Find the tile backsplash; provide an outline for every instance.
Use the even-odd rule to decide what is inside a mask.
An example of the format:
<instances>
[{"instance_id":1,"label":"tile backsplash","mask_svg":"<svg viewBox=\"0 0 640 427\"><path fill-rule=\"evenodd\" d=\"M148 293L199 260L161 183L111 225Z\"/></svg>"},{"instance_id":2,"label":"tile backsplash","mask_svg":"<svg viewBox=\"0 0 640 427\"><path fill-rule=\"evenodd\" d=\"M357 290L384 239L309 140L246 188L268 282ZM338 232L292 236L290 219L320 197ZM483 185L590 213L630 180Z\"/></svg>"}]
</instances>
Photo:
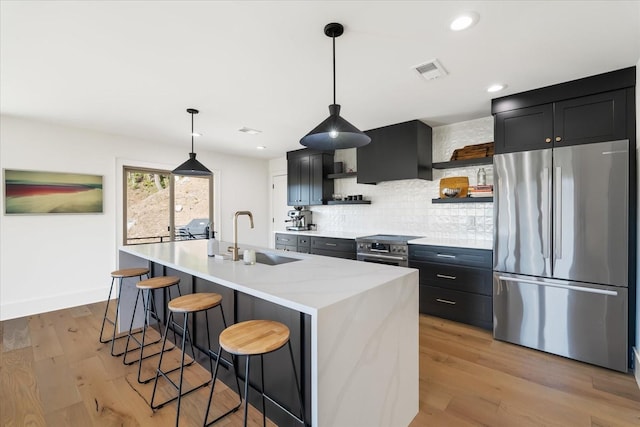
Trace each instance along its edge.
<instances>
[{"instance_id":1,"label":"tile backsplash","mask_svg":"<svg viewBox=\"0 0 640 427\"><path fill-rule=\"evenodd\" d=\"M420 180L416 179L385 182L375 185L357 184L355 177L335 180L333 193L345 195L353 195L362 194L366 200L371 200L371 205L335 205L310 207L313 213L313 221L319 231L345 231L366 234L399 234L454 238L489 240L493 239L493 203L467 203L433 204L431 199L438 198L440 178L452 176L468 176L470 185L476 185L478 166L473 167L439 170L434 170L433 181ZM454 149L469 145L493 141L493 116L480 119L452 124L433 128L433 162L449 161ZM335 161L344 163L345 171L351 169L357 172L356 157L356 149L336 150ZM493 166L484 166L487 184L493 184Z\"/></svg>"}]
</instances>

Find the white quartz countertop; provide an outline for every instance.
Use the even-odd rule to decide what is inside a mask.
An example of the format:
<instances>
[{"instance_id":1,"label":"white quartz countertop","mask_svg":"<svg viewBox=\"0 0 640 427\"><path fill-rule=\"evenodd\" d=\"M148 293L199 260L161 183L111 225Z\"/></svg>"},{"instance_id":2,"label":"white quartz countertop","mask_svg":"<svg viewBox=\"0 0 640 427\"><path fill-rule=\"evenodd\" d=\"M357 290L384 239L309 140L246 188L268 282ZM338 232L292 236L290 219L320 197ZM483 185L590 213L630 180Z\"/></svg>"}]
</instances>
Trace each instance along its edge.
<instances>
[{"instance_id":1,"label":"white quartz countertop","mask_svg":"<svg viewBox=\"0 0 640 427\"><path fill-rule=\"evenodd\" d=\"M308 314L315 314L319 310L375 288L395 279L411 274L417 275L417 270L413 269L314 255L268 249L258 249L258 251L300 260L278 265L268 265L257 263L253 265L246 265L241 261L223 260L207 256L207 240L190 240L186 241L123 246L119 249L123 252L128 253L225 286ZM228 246L221 241L220 248ZM241 250L249 246L240 244Z\"/></svg>"},{"instance_id":2,"label":"white quartz countertop","mask_svg":"<svg viewBox=\"0 0 640 427\"><path fill-rule=\"evenodd\" d=\"M477 249L484 249L493 250L493 240L484 240L438 237L425 237L408 241L408 244L424 245L443 246Z\"/></svg>"}]
</instances>

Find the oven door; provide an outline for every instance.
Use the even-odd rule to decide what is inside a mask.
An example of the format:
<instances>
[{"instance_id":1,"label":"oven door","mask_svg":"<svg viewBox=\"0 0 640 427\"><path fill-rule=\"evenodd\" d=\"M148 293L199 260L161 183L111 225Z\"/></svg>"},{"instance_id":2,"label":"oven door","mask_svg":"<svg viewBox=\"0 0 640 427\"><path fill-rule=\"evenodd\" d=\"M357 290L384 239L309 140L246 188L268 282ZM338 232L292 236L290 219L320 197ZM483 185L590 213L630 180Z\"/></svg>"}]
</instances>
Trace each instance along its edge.
<instances>
[{"instance_id":1,"label":"oven door","mask_svg":"<svg viewBox=\"0 0 640 427\"><path fill-rule=\"evenodd\" d=\"M389 255L382 254L362 253L357 253L357 260L367 262L382 264L395 266L399 266L408 267L408 261L407 257L403 256Z\"/></svg>"}]
</instances>

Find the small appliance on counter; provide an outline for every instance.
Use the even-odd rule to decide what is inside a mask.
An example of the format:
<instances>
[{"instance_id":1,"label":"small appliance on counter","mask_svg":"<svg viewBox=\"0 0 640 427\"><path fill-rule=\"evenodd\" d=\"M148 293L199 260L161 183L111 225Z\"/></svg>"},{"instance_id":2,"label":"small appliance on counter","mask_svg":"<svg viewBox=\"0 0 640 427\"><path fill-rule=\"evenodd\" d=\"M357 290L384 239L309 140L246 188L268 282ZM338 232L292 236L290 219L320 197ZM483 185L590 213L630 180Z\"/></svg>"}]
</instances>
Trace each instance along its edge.
<instances>
[{"instance_id":1,"label":"small appliance on counter","mask_svg":"<svg viewBox=\"0 0 640 427\"><path fill-rule=\"evenodd\" d=\"M287 215L289 219L285 220L285 222L290 222L293 224L285 227L287 231L305 231L310 230L311 222L311 211L303 209L304 208L300 206L288 211Z\"/></svg>"}]
</instances>

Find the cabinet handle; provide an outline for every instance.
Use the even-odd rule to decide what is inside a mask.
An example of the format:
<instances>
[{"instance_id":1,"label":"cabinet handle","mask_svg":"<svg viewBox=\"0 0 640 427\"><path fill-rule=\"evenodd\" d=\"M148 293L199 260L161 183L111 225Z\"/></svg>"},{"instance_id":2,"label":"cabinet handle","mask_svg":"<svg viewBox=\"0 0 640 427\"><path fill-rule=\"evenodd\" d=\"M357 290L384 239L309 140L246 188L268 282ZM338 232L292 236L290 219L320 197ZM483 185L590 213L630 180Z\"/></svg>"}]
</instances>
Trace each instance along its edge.
<instances>
[{"instance_id":1,"label":"cabinet handle","mask_svg":"<svg viewBox=\"0 0 640 427\"><path fill-rule=\"evenodd\" d=\"M438 253L437 256L437 257L448 258L455 259L456 257L455 255L443 254Z\"/></svg>"},{"instance_id":2,"label":"cabinet handle","mask_svg":"<svg viewBox=\"0 0 640 427\"><path fill-rule=\"evenodd\" d=\"M546 143L550 143L551 142L551 138L546 138L545 141Z\"/></svg>"},{"instance_id":3,"label":"cabinet handle","mask_svg":"<svg viewBox=\"0 0 640 427\"><path fill-rule=\"evenodd\" d=\"M436 277L441 278L453 280L457 279L456 278L456 276L445 275L441 274L436 274Z\"/></svg>"},{"instance_id":4,"label":"cabinet handle","mask_svg":"<svg viewBox=\"0 0 640 427\"><path fill-rule=\"evenodd\" d=\"M444 303L452 305L456 305L456 303L457 302L448 300L437 298L436 301L442 303Z\"/></svg>"},{"instance_id":5,"label":"cabinet handle","mask_svg":"<svg viewBox=\"0 0 640 427\"><path fill-rule=\"evenodd\" d=\"M337 246L337 244L333 243L325 243L326 246Z\"/></svg>"},{"instance_id":6,"label":"cabinet handle","mask_svg":"<svg viewBox=\"0 0 640 427\"><path fill-rule=\"evenodd\" d=\"M557 136L555 139L556 142L559 142L563 139L559 136Z\"/></svg>"}]
</instances>

